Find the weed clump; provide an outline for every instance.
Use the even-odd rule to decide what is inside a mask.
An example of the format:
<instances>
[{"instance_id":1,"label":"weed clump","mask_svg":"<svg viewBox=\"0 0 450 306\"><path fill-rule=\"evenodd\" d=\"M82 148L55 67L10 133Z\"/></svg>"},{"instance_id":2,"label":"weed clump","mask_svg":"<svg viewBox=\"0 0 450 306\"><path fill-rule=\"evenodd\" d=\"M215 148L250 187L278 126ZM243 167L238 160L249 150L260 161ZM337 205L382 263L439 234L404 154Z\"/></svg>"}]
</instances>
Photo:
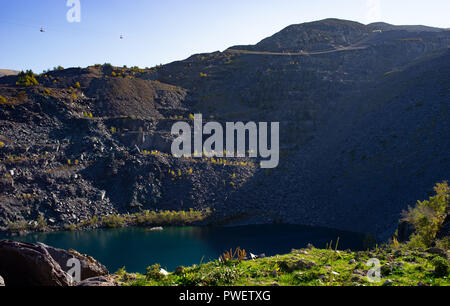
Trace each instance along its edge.
<instances>
[{"instance_id":1,"label":"weed clump","mask_svg":"<svg viewBox=\"0 0 450 306\"><path fill-rule=\"evenodd\" d=\"M241 249L239 247L234 250L234 251L231 249L220 256L220 262L227 264L233 261L237 261L241 262L243 260L247 257L247 254L245 250Z\"/></svg>"},{"instance_id":2,"label":"weed clump","mask_svg":"<svg viewBox=\"0 0 450 306\"><path fill-rule=\"evenodd\" d=\"M125 218L119 215L112 215L108 216L102 217L101 222L103 226L103 227L110 228L119 228L124 227L124 226L126 222Z\"/></svg>"},{"instance_id":3,"label":"weed clump","mask_svg":"<svg viewBox=\"0 0 450 306\"><path fill-rule=\"evenodd\" d=\"M166 276L161 273L161 266L158 264L156 264L149 267L147 267L146 279L148 281L152 280L159 281L163 279Z\"/></svg>"},{"instance_id":4,"label":"weed clump","mask_svg":"<svg viewBox=\"0 0 450 306\"><path fill-rule=\"evenodd\" d=\"M10 222L7 227L9 232L16 233L28 230L29 228L29 224L24 221L20 221L16 222Z\"/></svg>"},{"instance_id":5,"label":"weed clump","mask_svg":"<svg viewBox=\"0 0 450 306\"><path fill-rule=\"evenodd\" d=\"M42 231L46 230L47 226L47 223L45 218L41 215L40 215L37 220L36 223L36 229Z\"/></svg>"}]
</instances>

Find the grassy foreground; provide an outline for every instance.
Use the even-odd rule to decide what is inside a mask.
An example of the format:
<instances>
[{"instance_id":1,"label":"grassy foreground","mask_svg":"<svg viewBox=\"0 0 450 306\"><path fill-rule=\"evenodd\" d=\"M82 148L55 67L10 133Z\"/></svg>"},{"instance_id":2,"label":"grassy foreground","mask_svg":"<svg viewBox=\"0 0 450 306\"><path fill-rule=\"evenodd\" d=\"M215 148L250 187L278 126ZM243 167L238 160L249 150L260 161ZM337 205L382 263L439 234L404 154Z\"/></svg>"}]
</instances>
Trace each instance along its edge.
<instances>
[{"instance_id":1,"label":"grassy foreground","mask_svg":"<svg viewBox=\"0 0 450 306\"><path fill-rule=\"evenodd\" d=\"M450 237L441 233L445 220L449 214L450 200L450 188L447 181L436 185L434 189L436 194L427 200L418 202L415 208L411 208L404 213L404 220L414 226L415 231L407 243L399 243L396 233L390 242L380 247L361 252L345 251L338 251L338 241L333 249L332 244L326 249L317 249L312 246L302 250L292 250L290 254L252 260L244 260L248 257L245 251L238 248L224 254L216 261L187 268L179 267L172 273L164 273L159 265L149 267L146 274L131 274L122 269L115 274L116 280L124 286L314 286L450 286Z\"/></svg>"},{"instance_id":2,"label":"grassy foreground","mask_svg":"<svg viewBox=\"0 0 450 306\"><path fill-rule=\"evenodd\" d=\"M130 274L123 269L118 271L115 275L116 280L123 286L243 286L450 286L450 281L448 253L435 254L437 250L405 250L386 247L364 252L339 251L331 249L316 249L311 247L303 250L293 250L290 254L246 261L236 259L223 262L216 261L187 268L179 267L172 273L165 275L160 272L160 265L155 265L148 268L146 274ZM366 275L377 275L370 270L377 268L367 262L373 258L377 258L380 263L379 270L381 278L376 282L370 282Z\"/></svg>"}]
</instances>

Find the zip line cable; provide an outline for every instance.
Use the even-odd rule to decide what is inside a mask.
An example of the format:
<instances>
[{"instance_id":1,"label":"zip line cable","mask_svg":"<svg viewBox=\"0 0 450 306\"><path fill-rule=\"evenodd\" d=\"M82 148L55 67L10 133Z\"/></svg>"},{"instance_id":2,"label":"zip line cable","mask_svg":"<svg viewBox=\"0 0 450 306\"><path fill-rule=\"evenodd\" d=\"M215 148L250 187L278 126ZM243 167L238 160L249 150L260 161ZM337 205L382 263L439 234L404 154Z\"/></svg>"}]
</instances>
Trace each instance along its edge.
<instances>
[{"instance_id":1,"label":"zip line cable","mask_svg":"<svg viewBox=\"0 0 450 306\"><path fill-rule=\"evenodd\" d=\"M60 33L66 35L71 32L77 32L80 34L84 34L88 33L91 35L93 34L105 36L114 36L121 40L122 40L128 37L134 37L131 35L129 35L122 32L115 34L113 34L110 32L99 31L81 27L77 25L75 28L75 26L69 30L63 30L59 27L45 25L27 24L15 22L4 20L0 20L0 24L6 24L21 27L25 27L31 29L36 29L37 32L46 33Z\"/></svg>"},{"instance_id":2,"label":"zip line cable","mask_svg":"<svg viewBox=\"0 0 450 306\"><path fill-rule=\"evenodd\" d=\"M4 29L5 26L8 29L11 26L24 28L28 32L34 31L37 35L45 35L49 37L62 36L79 35L83 35L83 37L92 37L94 38L100 36L106 37L111 40L112 38L115 41L126 41L128 37L135 38L135 35L129 35L125 33L121 32L116 33L112 34L112 32L100 31L97 29L92 30L91 28L80 27L78 24L72 26L68 25L60 26L51 26L43 24L37 25L37 22L33 24L29 23L13 22L8 20L4 20L0 19L0 26ZM25 30L18 30L24 32Z\"/></svg>"}]
</instances>

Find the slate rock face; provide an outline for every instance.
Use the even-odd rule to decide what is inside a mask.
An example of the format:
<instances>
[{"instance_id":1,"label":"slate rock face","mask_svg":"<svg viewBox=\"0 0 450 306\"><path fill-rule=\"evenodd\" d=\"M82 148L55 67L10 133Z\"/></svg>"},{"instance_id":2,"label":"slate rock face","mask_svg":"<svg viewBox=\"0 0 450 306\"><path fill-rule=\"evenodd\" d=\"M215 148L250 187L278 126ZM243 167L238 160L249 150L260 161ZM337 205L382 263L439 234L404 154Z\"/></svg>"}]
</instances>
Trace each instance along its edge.
<instances>
[{"instance_id":1,"label":"slate rock face","mask_svg":"<svg viewBox=\"0 0 450 306\"><path fill-rule=\"evenodd\" d=\"M363 25L356 22L343 22L339 20L330 19L298 25L291 25L278 33L262 41L256 45L256 50L273 51L272 50L294 52L300 49L306 51L316 51L329 50L338 45L344 45L356 42L366 37L370 32L368 28Z\"/></svg>"},{"instance_id":2,"label":"slate rock face","mask_svg":"<svg viewBox=\"0 0 450 306\"><path fill-rule=\"evenodd\" d=\"M4 283L10 286L18 286L22 287L37 286L70 286L75 284L67 273L72 267L67 265L68 261L72 258L80 260L81 276L81 281L94 277L105 276L109 274L108 270L101 264L91 257L86 255L83 255L73 250L68 251L51 247L39 243L33 244L4 240L0 242L0 274L4 279Z\"/></svg>"},{"instance_id":3,"label":"slate rock face","mask_svg":"<svg viewBox=\"0 0 450 306\"><path fill-rule=\"evenodd\" d=\"M390 238L396 229L403 210L427 197L435 184L450 179L449 130L450 31L416 26L396 26L377 23L368 26L345 20L328 19L322 21L290 26L253 46L235 46L225 51L194 55L184 60L148 69L132 69L102 65L53 71L37 76L40 85L29 87L16 86L17 76L0 77L0 95L8 100L0 106L0 203L0 230L9 230L10 223L31 224L42 215L53 226L61 228L97 217L138 212L145 210L213 210L218 222L225 223L240 217L248 223L268 223L279 222L327 227L373 234L380 240ZM230 122L280 122L280 166L272 171L258 168L260 159L237 160L243 164L227 166L207 160L185 160L171 156L171 126L180 119L191 123L190 114L201 113L205 121Z\"/></svg>"}]
</instances>

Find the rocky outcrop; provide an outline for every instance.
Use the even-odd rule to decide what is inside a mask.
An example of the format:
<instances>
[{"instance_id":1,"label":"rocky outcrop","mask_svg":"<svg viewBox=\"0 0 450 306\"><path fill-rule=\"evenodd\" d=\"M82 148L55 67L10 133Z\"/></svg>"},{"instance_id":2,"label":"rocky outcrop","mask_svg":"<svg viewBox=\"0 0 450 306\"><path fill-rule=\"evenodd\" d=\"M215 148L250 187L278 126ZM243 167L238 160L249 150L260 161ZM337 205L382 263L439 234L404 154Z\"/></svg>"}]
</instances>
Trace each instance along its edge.
<instances>
[{"instance_id":1,"label":"rocky outcrop","mask_svg":"<svg viewBox=\"0 0 450 306\"><path fill-rule=\"evenodd\" d=\"M108 270L101 264L91 257L84 255L72 250L69 251L58 249L41 244L33 244L4 240L0 242L0 274L4 277L5 283L9 286L68 286L75 285L72 279L67 273L72 267L67 266L69 259L74 258L80 260L81 276L81 281L89 278L108 275Z\"/></svg>"},{"instance_id":2,"label":"rocky outcrop","mask_svg":"<svg viewBox=\"0 0 450 306\"><path fill-rule=\"evenodd\" d=\"M80 287L111 287L118 286L118 284L114 279L113 277L109 276L102 276L98 277L95 277L87 279L81 282L76 286Z\"/></svg>"},{"instance_id":3,"label":"rocky outcrop","mask_svg":"<svg viewBox=\"0 0 450 306\"><path fill-rule=\"evenodd\" d=\"M328 19L320 21L289 26L273 36L263 40L253 48L257 50L270 51L300 52L300 50L307 51L318 51L329 50L339 45L348 45L359 41L366 37L370 32L368 28L363 25L356 22L345 21L334 19Z\"/></svg>"},{"instance_id":4,"label":"rocky outcrop","mask_svg":"<svg viewBox=\"0 0 450 306\"><path fill-rule=\"evenodd\" d=\"M71 283L66 273L62 270L60 266L52 257L44 246L37 244L30 244L5 240L0 242L0 273L8 286L16 287L42 286L70 286Z\"/></svg>"},{"instance_id":5,"label":"rocky outcrop","mask_svg":"<svg viewBox=\"0 0 450 306\"><path fill-rule=\"evenodd\" d=\"M68 261L72 258L74 258L80 261L81 275L81 280L89 279L89 278L101 276L105 276L109 274L109 272L105 266L100 263L90 256L81 254L74 250L68 250L58 249L48 246L40 244L45 247L52 257L60 266L63 271L68 272L72 267L67 265Z\"/></svg>"}]
</instances>

